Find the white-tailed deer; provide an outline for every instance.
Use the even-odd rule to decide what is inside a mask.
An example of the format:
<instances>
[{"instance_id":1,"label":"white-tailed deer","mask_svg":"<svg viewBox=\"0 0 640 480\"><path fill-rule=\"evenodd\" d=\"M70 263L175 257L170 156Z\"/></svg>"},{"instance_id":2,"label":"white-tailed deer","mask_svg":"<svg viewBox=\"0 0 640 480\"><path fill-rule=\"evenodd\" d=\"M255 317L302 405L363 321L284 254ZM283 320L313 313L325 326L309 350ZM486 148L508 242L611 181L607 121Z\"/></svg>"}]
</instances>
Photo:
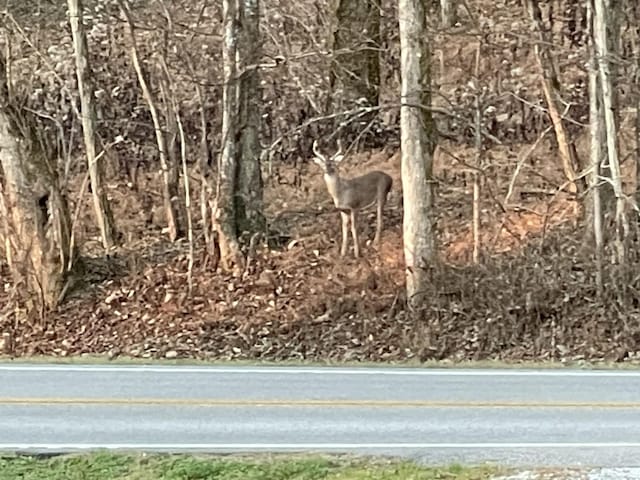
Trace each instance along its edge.
<instances>
[{"instance_id":1,"label":"white-tailed deer","mask_svg":"<svg viewBox=\"0 0 640 480\"><path fill-rule=\"evenodd\" d=\"M319 151L316 140L313 144L314 162L322 168L327 189L341 215L342 225L342 237L341 256L345 256L347 251L349 222L351 226L351 231L354 243L354 254L356 258L360 256L360 248L357 230L356 222L359 211L372 205L377 204L377 222L374 243L378 246L380 245L383 222L383 209L392 186L392 178L387 174L381 171L372 171L364 175L353 178L340 178L337 166L343 159L341 140L338 140L338 152L328 158Z\"/></svg>"}]
</instances>

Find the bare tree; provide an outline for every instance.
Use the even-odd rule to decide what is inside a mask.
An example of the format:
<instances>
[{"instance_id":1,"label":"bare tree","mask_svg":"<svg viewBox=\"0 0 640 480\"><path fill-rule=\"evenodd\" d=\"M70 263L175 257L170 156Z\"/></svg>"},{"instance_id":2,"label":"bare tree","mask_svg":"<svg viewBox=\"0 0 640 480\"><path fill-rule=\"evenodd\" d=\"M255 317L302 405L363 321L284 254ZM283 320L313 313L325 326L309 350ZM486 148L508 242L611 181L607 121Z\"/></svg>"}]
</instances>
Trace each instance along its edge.
<instances>
[{"instance_id":1,"label":"bare tree","mask_svg":"<svg viewBox=\"0 0 640 480\"><path fill-rule=\"evenodd\" d=\"M620 163L618 153L616 120L614 112L614 86L610 67L611 57L609 53L611 29L608 20L616 16L615 8L610 4L608 9L605 0L594 0L593 32L595 49L598 62L598 71L600 84L606 136L606 151L611 174L610 180L616 200L615 207L615 242L617 261L621 265L625 264L626 252L625 242L629 228L625 210L625 200L622 185Z\"/></svg>"},{"instance_id":2,"label":"bare tree","mask_svg":"<svg viewBox=\"0 0 640 480\"><path fill-rule=\"evenodd\" d=\"M534 47L538 64L541 71L543 92L546 100L550 118L553 124L564 174L570 185L570 190L574 193L584 190L584 182L579 181L577 173L580 169L579 162L573 141L566 127L561 107L562 92L557 70L552 51L552 38L551 34L544 25L538 0L526 0L526 5L534 30L539 35Z\"/></svg>"},{"instance_id":3,"label":"bare tree","mask_svg":"<svg viewBox=\"0 0 640 480\"><path fill-rule=\"evenodd\" d=\"M239 92L239 111L238 128L240 136L237 163L236 215L239 233L263 231L266 223L263 211L263 184L260 163L261 152L259 138L261 103L260 76L258 67L261 55L259 0L241 0L239 11L240 32L238 38L239 44L237 57L240 77Z\"/></svg>"},{"instance_id":4,"label":"bare tree","mask_svg":"<svg viewBox=\"0 0 640 480\"><path fill-rule=\"evenodd\" d=\"M96 127L96 117L94 99L94 87L87 43L87 39L83 23L83 7L82 0L68 0L69 16L75 52L76 69L81 107L81 116L85 147L91 184L94 211L97 223L101 233L103 248L108 249L115 245L117 236L116 228L104 184L104 173L103 162L96 161L95 131Z\"/></svg>"},{"instance_id":5,"label":"bare tree","mask_svg":"<svg viewBox=\"0 0 640 480\"><path fill-rule=\"evenodd\" d=\"M457 20L457 14L456 10L457 6L457 0L440 0L440 7L441 23L443 27L448 28L454 26Z\"/></svg>"},{"instance_id":6,"label":"bare tree","mask_svg":"<svg viewBox=\"0 0 640 480\"><path fill-rule=\"evenodd\" d=\"M598 70L598 61L594 45L593 26L593 6L591 0L587 4L587 16L589 35L588 47L589 55L589 83L590 155L591 168L589 178L590 189L589 194L591 200L587 218L593 237L595 246L596 276L596 283L598 294L601 295L603 291L603 266L604 244L603 215L601 192L601 170L604 140L603 117L601 102L601 91Z\"/></svg>"},{"instance_id":7,"label":"bare tree","mask_svg":"<svg viewBox=\"0 0 640 480\"><path fill-rule=\"evenodd\" d=\"M356 102L374 106L378 105L380 81L380 3L376 0L337 0L336 19L337 23L334 35L334 63L331 72L331 82L333 93L334 109L342 110L352 108Z\"/></svg>"},{"instance_id":8,"label":"bare tree","mask_svg":"<svg viewBox=\"0 0 640 480\"><path fill-rule=\"evenodd\" d=\"M163 183L163 191L164 209L170 238L173 242L183 234L179 221L179 188L167 153L167 144L164 132L161 125L155 97L150 88L147 73L139 59L137 44L133 21L127 0L118 0L121 11L125 19L131 44L131 56L134 68L135 68L143 95L147 103L153 121L158 149Z\"/></svg>"},{"instance_id":9,"label":"bare tree","mask_svg":"<svg viewBox=\"0 0 640 480\"><path fill-rule=\"evenodd\" d=\"M223 48L223 65L224 75L223 100L222 151L219 160L216 199L212 224L218 234L221 261L223 269L238 271L243 267L244 262L238 239L235 196L237 187L236 177L237 165L237 145L236 135L237 131L238 91L236 60L238 41L236 0L223 0L224 31Z\"/></svg>"},{"instance_id":10,"label":"bare tree","mask_svg":"<svg viewBox=\"0 0 640 480\"><path fill-rule=\"evenodd\" d=\"M424 292L429 280L427 267L436 257L433 207L434 203L432 185L432 163L435 131L432 117L428 107L431 103L430 82L430 54L428 46L424 0L399 0L398 8L400 33L402 82L401 93L401 123L402 177L404 204L403 237L406 268L407 297L411 306L418 307L426 300Z\"/></svg>"},{"instance_id":11,"label":"bare tree","mask_svg":"<svg viewBox=\"0 0 640 480\"><path fill-rule=\"evenodd\" d=\"M30 294L26 304L31 307L38 307L43 311L56 306L63 298L71 280L76 261L76 253L71 244L71 223L66 199L59 186L55 161L50 161L43 139L33 127L31 119L24 116L9 100L5 76L0 76L0 216L3 228L0 234L7 263L11 270L15 285L25 289ZM5 69L4 60L0 59L0 69Z\"/></svg>"},{"instance_id":12,"label":"bare tree","mask_svg":"<svg viewBox=\"0 0 640 480\"><path fill-rule=\"evenodd\" d=\"M635 63L634 82L636 86L635 91L635 99L636 111L634 131L635 129L635 156L636 176L635 197L636 205L640 206L640 3L634 2L632 8L632 18L635 25L634 31L635 35Z\"/></svg>"}]
</instances>

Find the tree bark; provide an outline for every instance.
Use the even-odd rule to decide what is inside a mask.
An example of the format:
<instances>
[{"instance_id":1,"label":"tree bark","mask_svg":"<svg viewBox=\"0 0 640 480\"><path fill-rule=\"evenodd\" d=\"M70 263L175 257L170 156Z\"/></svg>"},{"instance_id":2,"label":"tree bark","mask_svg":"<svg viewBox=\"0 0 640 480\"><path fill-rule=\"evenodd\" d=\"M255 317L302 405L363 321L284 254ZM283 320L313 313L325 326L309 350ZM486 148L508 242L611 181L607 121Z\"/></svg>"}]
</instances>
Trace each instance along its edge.
<instances>
[{"instance_id":1,"label":"tree bark","mask_svg":"<svg viewBox=\"0 0 640 480\"><path fill-rule=\"evenodd\" d=\"M620 265L624 265L626 257L626 247L625 243L629 229L625 211L624 195L622 185L620 164L618 154L616 117L614 109L615 105L613 98L614 84L611 73L610 64L611 60L609 52L610 40L608 30L608 13L613 17L615 13L608 11L604 0L594 0L594 43L598 61L598 70L602 96L602 106L605 124L607 155L611 173L611 182L616 200L615 221L615 242L617 261Z\"/></svg>"},{"instance_id":2,"label":"tree bark","mask_svg":"<svg viewBox=\"0 0 640 480\"><path fill-rule=\"evenodd\" d=\"M236 0L223 0L224 31L223 50L223 67L224 75L223 98L222 139L222 150L219 160L218 177L213 226L217 232L222 266L225 270L237 272L243 267L243 258L239 246L237 229L235 199L237 184L236 180L237 160L237 130L236 117L238 109L238 87L236 63L237 45L238 40Z\"/></svg>"},{"instance_id":3,"label":"tree bark","mask_svg":"<svg viewBox=\"0 0 640 480\"><path fill-rule=\"evenodd\" d=\"M430 80L430 53L428 47L424 0L399 0L399 16L402 82L401 93L401 148L402 152L401 167L404 209L403 229L404 251L406 266L407 299L411 307L420 307L426 300L425 291L429 281L428 266L436 258L435 244L432 179L432 159L434 148L434 128L432 116L428 108L431 103Z\"/></svg>"},{"instance_id":4,"label":"tree bark","mask_svg":"<svg viewBox=\"0 0 640 480\"><path fill-rule=\"evenodd\" d=\"M598 61L594 45L593 26L593 9L591 0L587 4L587 17L589 36L588 42L589 64L589 106L590 154L591 172L589 176L589 185L590 207L587 212L587 224L593 236L595 251L596 273L596 286L598 295L602 295L603 289L604 232L603 225L603 218L601 178L601 168L604 142L603 115L601 104L601 91L598 72Z\"/></svg>"},{"instance_id":5,"label":"tree bark","mask_svg":"<svg viewBox=\"0 0 640 480\"><path fill-rule=\"evenodd\" d=\"M380 75L380 3L375 0L336 0L336 19L337 23L334 35L335 62L331 72L331 80L334 103L333 108L340 111L352 108L356 102L362 101L371 106L377 106L379 99Z\"/></svg>"},{"instance_id":6,"label":"tree bark","mask_svg":"<svg viewBox=\"0 0 640 480\"><path fill-rule=\"evenodd\" d=\"M71 281L77 258L75 250L71 244L71 225L67 202L59 187L56 168L46 157L37 137L28 120L9 103L6 80L0 80L0 216L3 228L0 236L7 262L12 273L15 287L27 293L26 303L29 309L40 308L40 313L57 306L64 296ZM0 60L0 70L5 68L4 61Z\"/></svg>"},{"instance_id":7,"label":"tree bark","mask_svg":"<svg viewBox=\"0 0 640 480\"><path fill-rule=\"evenodd\" d=\"M260 126L261 102L260 76L258 67L261 57L259 0L241 0L239 16L240 21L238 54L240 74L239 97L239 147L237 161L237 180L236 209L237 229L239 233L264 231L266 224L263 209L263 182L261 173L259 132Z\"/></svg>"},{"instance_id":8,"label":"tree bark","mask_svg":"<svg viewBox=\"0 0 640 480\"><path fill-rule=\"evenodd\" d=\"M82 116L81 117L88 167L90 178L94 212L101 235L103 246L107 250L116 244L117 232L104 184L104 169L103 162L96 162L95 132L96 120L94 97L94 87L88 52L87 39L83 23L83 7L82 0L68 0L69 16L75 52L76 69Z\"/></svg>"},{"instance_id":9,"label":"tree bark","mask_svg":"<svg viewBox=\"0 0 640 480\"><path fill-rule=\"evenodd\" d=\"M441 23L442 27L447 28L454 26L457 20L456 11L456 0L440 0L440 5Z\"/></svg>"},{"instance_id":10,"label":"tree bark","mask_svg":"<svg viewBox=\"0 0 640 480\"><path fill-rule=\"evenodd\" d=\"M635 156L636 180L634 196L636 204L640 207L640 90L637 85L640 85L640 4L635 3L632 9L633 13L632 17L635 24L634 30L635 36L635 47L633 53L636 59L635 68L634 82L636 86L635 95L636 112L635 121Z\"/></svg>"}]
</instances>

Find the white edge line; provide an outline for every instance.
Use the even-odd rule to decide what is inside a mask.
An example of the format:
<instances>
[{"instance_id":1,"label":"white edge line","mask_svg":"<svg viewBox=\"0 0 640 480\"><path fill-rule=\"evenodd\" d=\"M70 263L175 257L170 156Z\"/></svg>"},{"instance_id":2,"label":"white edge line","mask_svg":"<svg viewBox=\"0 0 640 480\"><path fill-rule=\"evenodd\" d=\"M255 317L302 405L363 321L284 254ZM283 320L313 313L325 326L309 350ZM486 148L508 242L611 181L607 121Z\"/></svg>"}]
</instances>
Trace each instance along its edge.
<instances>
[{"instance_id":1,"label":"white edge line","mask_svg":"<svg viewBox=\"0 0 640 480\"><path fill-rule=\"evenodd\" d=\"M424 376L466 376L470 377L505 376L589 377L640 377L640 371L578 370L546 370L526 369L522 370L496 369L420 368L395 367L383 368L372 368L368 367L356 368L334 367L226 367L204 366L182 366L112 365L34 365L26 364L14 365L0 364L0 371L31 372L81 372L94 373L98 372L109 373L152 373L175 374L268 374L338 375Z\"/></svg>"},{"instance_id":2,"label":"white edge line","mask_svg":"<svg viewBox=\"0 0 640 480\"><path fill-rule=\"evenodd\" d=\"M188 444L134 443L115 443L111 444L91 443L0 443L0 450L96 450L100 449L119 450L207 450L211 451L230 450L304 450L308 449L319 450L357 450L380 449L519 449L526 448L531 449L554 448L640 448L640 442L569 442L563 443L551 442L494 443L486 443L277 443L273 444L261 443L209 443Z\"/></svg>"}]
</instances>

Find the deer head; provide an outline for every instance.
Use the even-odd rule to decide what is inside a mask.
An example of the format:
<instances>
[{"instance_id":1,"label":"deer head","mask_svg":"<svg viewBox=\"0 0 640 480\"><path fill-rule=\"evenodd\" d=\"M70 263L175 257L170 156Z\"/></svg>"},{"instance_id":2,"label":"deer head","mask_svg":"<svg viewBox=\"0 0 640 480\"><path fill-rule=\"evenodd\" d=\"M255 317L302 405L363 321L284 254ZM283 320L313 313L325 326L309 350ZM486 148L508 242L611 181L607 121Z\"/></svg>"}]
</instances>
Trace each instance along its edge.
<instances>
[{"instance_id":1,"label":"deer head","mask_svg":"<svg viewBox=\"0 0 640 480\"><path fill-rule=\"evenodd\" d=\"M338 139L337 143L338 145L338 151L329 158L329 159L318 150L317 140L314 140L313 145L313 150L314 156L313 160L317 165L321 167L325 175L335 175L337 172L337 167L344 158L342 151L342 147L341 140Z\"/></svg>"}]
</instances>

